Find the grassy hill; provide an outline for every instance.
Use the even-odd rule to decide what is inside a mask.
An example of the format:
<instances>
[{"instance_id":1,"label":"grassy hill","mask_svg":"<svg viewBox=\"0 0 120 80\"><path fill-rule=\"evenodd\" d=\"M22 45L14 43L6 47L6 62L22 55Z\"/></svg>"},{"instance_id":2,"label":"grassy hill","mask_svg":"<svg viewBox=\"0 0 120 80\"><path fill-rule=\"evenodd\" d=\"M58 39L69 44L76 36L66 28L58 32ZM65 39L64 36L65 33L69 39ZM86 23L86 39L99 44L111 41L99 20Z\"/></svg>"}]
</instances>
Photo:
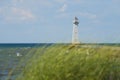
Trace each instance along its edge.
<instances>
[{"instance_id":1,"label":"grassy hill","mask_svg":"<svg viewBox=\"0 0 120 80\"><path fill-rule=\"evenodd\" d=\"M120 80L120 47L114 48L116 47L96 47L88 46L90 47L83 46L85 47L78 45L79 46L75 46L59 45L52 45L54 46L38 48L30 51L31 52L27 54L24 60L21 61L26 62L26 64L24 68L23 69L22 73L18 76L16 80ZM31 55L33 56L29 59L25 60Z\"/></svg>"}]
</instances>

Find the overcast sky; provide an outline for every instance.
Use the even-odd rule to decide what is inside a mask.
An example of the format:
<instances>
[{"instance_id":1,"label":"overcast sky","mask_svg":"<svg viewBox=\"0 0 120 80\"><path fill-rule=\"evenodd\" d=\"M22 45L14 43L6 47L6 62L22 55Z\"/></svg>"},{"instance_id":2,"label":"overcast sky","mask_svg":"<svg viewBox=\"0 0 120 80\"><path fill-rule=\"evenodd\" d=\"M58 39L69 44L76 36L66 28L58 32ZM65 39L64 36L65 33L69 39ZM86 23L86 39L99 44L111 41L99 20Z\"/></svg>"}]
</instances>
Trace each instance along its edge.
<instances>
[{"instance_id":1,"label":"overcast sky","mask_svg":"<svg viewBox=\"0 0 120 80\"><path fill-rule=\"evenodd\" d=\"M53 43L60 42L58 43L67 42L71 42L72 34L73 23L74 16L77 16L80 22L79 27L79 40L82 42L102 43L109 43L120 42L120 0L0 0L0 43Z\"/></svg>"}]
</instances>

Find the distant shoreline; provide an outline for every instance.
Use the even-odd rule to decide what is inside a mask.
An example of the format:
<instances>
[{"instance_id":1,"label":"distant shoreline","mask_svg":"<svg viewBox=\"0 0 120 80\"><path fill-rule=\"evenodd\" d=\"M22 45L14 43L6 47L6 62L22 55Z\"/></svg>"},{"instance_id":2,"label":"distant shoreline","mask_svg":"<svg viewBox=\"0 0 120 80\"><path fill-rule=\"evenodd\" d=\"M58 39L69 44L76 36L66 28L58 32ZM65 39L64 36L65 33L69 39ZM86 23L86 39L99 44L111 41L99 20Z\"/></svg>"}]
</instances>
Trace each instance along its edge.
<instances>
[{"instance_id":1,"label":"distant shoreline","mask_svg":"<svg viewBox=\"0 0 120 80\"><path fill-rule=\"evenodd\" d=\"M34 47L39 46L52 45L52 43L46 44L48 43L0 43L0 48L4 48L15 47Z\"/></svg>"},{"instance_id":2,"label":"distant shoreline","mask_svg":"<svg viewBox=\"0 0 120 80\"><path fill-rule=\"evenodd\" d=\"M4 48L15 47L37 47L44 46L48 46L56 44L60 45L59 44L67 45L71 45L71 43L0 43L0 48ZM120 46L120 43L82 43L79 45L96 45L105 46L103 45L108 46Z\"/></svg>"}]
</instances>

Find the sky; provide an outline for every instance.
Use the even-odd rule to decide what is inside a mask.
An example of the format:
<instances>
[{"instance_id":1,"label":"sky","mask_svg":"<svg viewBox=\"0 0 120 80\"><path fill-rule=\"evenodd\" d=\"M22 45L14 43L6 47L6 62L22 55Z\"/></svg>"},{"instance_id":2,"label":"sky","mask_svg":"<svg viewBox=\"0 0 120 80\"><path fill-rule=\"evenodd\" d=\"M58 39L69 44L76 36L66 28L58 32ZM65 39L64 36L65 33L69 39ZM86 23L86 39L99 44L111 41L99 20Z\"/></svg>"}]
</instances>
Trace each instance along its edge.
<instances>
[{"instance_id":1,"label":"sky","mask_svg":"<svg viewBox=\"0 0 120 80\"><path fill-rule=\"evenodd\" d=\"M79 20L80 23L78 27L79 31L79 38L80 42L85 43L120 43L120 4L120 0L0 0L0 43L70 43L72 39L73 20L75 16L77 16Z\"/></svg>"}]
</instances>

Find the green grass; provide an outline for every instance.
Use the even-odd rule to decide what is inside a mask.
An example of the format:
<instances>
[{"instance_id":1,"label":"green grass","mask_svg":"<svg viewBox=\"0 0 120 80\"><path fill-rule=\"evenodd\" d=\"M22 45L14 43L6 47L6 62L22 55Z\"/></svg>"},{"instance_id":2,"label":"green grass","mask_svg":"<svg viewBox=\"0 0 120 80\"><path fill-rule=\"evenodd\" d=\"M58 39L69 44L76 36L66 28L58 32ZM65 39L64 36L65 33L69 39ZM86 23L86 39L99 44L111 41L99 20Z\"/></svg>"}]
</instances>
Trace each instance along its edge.
<instances>
[{"instance_id":1,"label":"green grass","mask_svg":"<svg viewBox=\"0 0 120 80\"><path fill-rule=\"evenodd\" d=\"M119 46L116 50L116 48L108 47L98 47L94 48L90 47L83 47L77 46L70 49L70 46L62 45L54 45L54 46L38 48L30 51L30 53L28 53L23 61L23 62L26 61L26 64L24 68L23 69L22 73L18 76L16 80L120 80L120 50ZM33 56L31 57L29 58L31 59L26 59L31 55Z\"/></svg>"}]
</instances>

